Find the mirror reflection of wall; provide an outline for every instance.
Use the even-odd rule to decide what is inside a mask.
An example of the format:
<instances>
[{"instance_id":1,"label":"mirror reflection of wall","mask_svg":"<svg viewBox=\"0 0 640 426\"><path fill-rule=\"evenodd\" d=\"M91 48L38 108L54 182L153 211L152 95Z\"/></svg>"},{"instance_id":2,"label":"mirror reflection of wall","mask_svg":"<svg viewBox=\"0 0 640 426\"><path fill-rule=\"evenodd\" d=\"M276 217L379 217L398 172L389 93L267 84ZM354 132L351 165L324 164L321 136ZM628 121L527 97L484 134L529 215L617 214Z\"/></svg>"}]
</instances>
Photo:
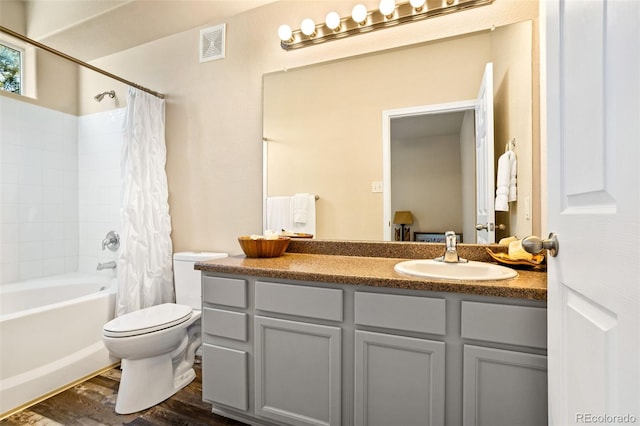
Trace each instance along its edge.
<instances>
[{"instance_id":1,"label":"mirror reflection of wall","mask_svg":"<svg viewBox=\"0 0 640 426\"><path fill-rule=\"evenodd\" d=\"M443 232L447 230L455 230L459 233L464 233L464 242L474 242L474 232L464 229L465 218L469 222L474 222L475 190L475 172L474 127L473 110L439 114L429 114L395 118L391 118L391 211L404 210L412 210L414 217L413 232Z\"/></svg>"},{"instance_id":2,"label":"mirror reflection of wall","mask_svg":"<svg viewBox=\"0 0 640 426\"><path fill-rule=\"evenodd\" d=\"M384 110L475 99L486 62L494 62L496 71L494 82L496 101L496 147L504 146L505 141L514 137L518 140L519 188L521 196L531 196L532 178L532 79L532 24L528 21L488 31L321 64L264 75L264 137L268 139L266 162L266 196L274 196L308 192L318 194L316 236L323 239L383 240L383 198L381 193L372 191L372 183L382 181L382 141L381 114ZM509 214L513 234L520 235L531 233L531 219L520 220L521 212L515 207ZM515 49L518 54L511 58Z\"/></svg>"}]
</instances>

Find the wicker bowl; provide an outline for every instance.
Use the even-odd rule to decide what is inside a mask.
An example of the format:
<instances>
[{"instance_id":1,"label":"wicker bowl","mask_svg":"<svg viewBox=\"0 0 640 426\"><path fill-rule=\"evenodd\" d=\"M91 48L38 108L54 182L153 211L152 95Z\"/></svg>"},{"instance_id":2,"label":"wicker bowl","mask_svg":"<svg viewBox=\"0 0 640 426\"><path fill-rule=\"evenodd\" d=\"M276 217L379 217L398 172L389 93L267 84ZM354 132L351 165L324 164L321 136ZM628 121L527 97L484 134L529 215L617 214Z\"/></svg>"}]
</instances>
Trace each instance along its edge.
<instances>
[{"instance_id":1,"label":"wicker bowl","mask_svg":"<svg viewBox=\"0 0 640 426\"><path fill-rule=\"evenodd\" d=\"M253 239L248 236L242 236L238 238L238 240L241 247L246 256L252 258L264 258L279 257L284 253L288 246L290 241L290 237L280 237L277 239Z\"/></svg>"}]
</instances>

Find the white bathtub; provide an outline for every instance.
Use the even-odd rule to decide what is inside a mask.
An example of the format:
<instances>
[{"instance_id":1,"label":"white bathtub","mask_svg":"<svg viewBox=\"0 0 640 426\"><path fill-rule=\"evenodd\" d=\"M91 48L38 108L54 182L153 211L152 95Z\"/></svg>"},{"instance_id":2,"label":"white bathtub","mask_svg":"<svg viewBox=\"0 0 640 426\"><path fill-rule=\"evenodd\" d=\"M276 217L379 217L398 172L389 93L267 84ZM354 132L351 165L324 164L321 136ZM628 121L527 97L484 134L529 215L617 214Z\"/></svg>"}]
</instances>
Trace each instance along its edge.
<instances>
[{"instance_id":1,"label":"white bathtub","mask_svg":"<svg viewBox=\"0 0 640 426\"><path fill-rule=\"evenodd\" d=\"M12 412L119 362L116 358L111 357L102 342L102 326L114 316L116 283L114 279L91 274L71 273L4 285L0 285L0 419Z\"/></svg>"}]
</instances>

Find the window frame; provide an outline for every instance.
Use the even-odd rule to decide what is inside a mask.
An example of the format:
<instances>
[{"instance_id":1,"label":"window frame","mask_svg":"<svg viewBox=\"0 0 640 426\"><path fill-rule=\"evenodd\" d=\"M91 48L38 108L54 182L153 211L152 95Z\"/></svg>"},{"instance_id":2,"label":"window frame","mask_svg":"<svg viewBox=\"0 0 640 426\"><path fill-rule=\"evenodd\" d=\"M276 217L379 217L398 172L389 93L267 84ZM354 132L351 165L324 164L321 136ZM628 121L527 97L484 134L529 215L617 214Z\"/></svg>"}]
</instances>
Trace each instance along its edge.
<instances>
[{"instance_id":1,"label":"window frame","mask_svg":"<svg viewBox=\"0 0 640 426\"><path fill-rule=\"evenodd\" d=\"M8 48L18 52L20 57L19 76L19 93L18 93L0 88L3 92L10 93L20 96L26 96L25 74L26 62L26 48L15 42L8 39L4 37L0 37L0 45Z\"/></svg>"}]
</instances>

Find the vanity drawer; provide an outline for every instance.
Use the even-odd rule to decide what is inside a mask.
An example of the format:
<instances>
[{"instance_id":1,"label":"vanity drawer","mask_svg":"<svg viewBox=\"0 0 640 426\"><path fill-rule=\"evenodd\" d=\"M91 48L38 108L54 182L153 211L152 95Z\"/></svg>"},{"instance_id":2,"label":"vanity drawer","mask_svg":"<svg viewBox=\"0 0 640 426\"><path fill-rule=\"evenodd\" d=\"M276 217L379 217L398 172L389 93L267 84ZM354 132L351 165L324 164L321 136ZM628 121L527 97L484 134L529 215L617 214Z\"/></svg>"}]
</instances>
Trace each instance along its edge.
<instances>
[{"instance_id":1,"label":"vanity drawer","mask_svg":"<svg viewBox=\"0 0 640 426\"><path fill-rule=\"evenodd\" d=\"M210 308L203 308L202 329L203 333L243 341L247 341L247 314L238 312L234 312Z\"/></svg>"},{"instance_id":2,"label":"vanity drawer","mask_svg":"<svg viewBox=\"0 0 640 426\"><path fill-rule=\"evenodd\" d=\"M219 403L242 410L247 410L249 406L248 356L246 352L208 344L203 344L202 397L204 401Z\"/></svg>"},{"instance_id":3,"label":"vanity drawer","mask_svg":"<svg viewBox=\"0 0 640 426\"><path fill-rule=\"evenodd\" d=\"M343 292L339 289L334 289L257 281L255 287L255 303L258 310L336 321L342 321L343 315Z\"/></svg>"},{"instance_id":4,"label":"vanity drawer","mask_svg":"<svg viewBox=\"0 0 640 426\"><path fill-rule=\"evenodd\" d=\"M355 324L402 330L441 335L446 335L446 318L445 314L446 306L444 299L410 296L360 292L356 292L354 301L355 319Z\"/></svg>"},{"instance_id":5,"label":"vanity drawer","mask_svg":"<svg viewBox=\"0 0 640 426\"><path fill-rule=\"evenodd\" d=\"M461 334L462 338L481 340L490 342L503 343L545 349L547 345L547 310L542 308L475 302L462 302L462 317Z\"/></svg>"},{"instance_id":6,"label":"vanity drawer","mask_svg":"<svg viewBox=\"0 0 640 426\"><path fill-rule=\"evenodd\" d=\"M247 308L247 280L239 279L224 278L204 275L202 279L202 288L203 302L242 308Z\"/></svg>"}]
</instances>

